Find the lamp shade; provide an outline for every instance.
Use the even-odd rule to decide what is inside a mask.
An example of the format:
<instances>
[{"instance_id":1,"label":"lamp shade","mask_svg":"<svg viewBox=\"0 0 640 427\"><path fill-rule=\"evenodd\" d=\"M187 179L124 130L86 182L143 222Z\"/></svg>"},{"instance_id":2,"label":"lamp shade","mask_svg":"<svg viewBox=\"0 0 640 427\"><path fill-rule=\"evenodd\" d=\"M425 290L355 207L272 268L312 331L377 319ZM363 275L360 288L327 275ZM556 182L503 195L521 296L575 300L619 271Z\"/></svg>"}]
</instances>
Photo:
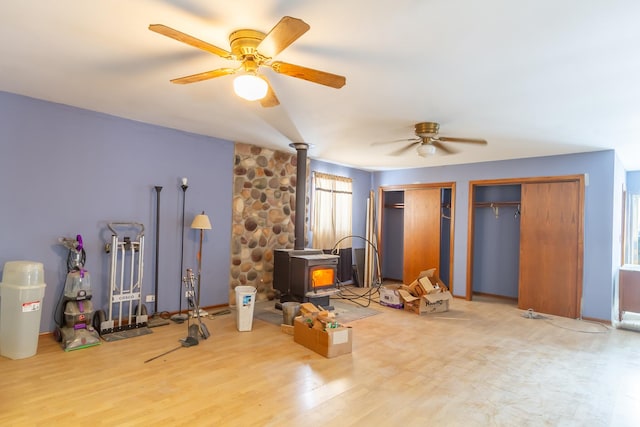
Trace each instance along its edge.
<instances>
[{"instance_id":1,"label":"lamp shade","mask_svg":"<svg viewBox=\"0 0 640 427\"><path fill-rule=\"evenodd\" d=\"M201 214L196 215L191 225L191 228L194 229L208 230L212 229L212 227L209 219L207 215L203 213Z\"/></svg>"},{"instance_id":2,"label":"lamp shade","mask_svg":"<svg viewBox=\"0 0 640 427\"><path fill-rule=\"evenodd\" d=\"M235 77L233 84L235 93L242 98L251 101L259 100L266 96L268 89L268 85L266 81L254 74L243 74Z\"/></svg>"}]
</instances>

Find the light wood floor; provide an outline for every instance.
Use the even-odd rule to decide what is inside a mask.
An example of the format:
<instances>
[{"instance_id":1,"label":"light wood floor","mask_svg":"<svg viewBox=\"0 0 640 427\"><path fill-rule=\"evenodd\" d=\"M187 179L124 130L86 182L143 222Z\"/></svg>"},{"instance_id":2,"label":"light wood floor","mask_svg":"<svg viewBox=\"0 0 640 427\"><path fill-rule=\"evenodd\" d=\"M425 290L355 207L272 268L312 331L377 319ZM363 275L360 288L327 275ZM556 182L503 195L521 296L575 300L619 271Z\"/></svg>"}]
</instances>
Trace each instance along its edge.
<instances>
[{"instance_id":1,"label":"light wood floor","mask_svg":"<svg viewBox=\"0 0 640 427\"><path fill-rule=\"evenodd\" d=\"M194 347L182 348L148 363L144 361L180 345L177 340L187 335L186 325L173 324L152 329L152 334L65 353L50 336L41 336L37 356L16 361L0 357L0 426L53 426L62 425L105 426L388 426L640 426L640 333L614 329L588 322L558 318L541 320L523 319L521 311L509 303L480 300L471 302L455 299L448 313L421 316L376 305L381 314L353 322L353 353L328 360L297 344L277 326L255 319L251 332L236 332L235 313L206 320L211 337Z\"/></svg>"}]
</instances>

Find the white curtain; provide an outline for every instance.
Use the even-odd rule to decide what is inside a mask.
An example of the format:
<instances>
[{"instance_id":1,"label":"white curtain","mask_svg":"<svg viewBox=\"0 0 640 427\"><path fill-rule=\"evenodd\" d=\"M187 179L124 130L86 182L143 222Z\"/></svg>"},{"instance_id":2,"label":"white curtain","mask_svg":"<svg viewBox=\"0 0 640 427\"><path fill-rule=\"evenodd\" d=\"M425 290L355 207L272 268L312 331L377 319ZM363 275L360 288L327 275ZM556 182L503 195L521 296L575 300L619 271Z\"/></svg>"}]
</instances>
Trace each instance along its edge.
<instances>
[{"instance_id":1,"label":"white curtain","mask_svg":"<svg viewBox=\"0 0 640 427\"><path fill-rule=\"evenodd\" d=\"M313 220L312 229L313 235L312 246L317 249L332 249L339 240L352 235L352 179L349 178L314 172L313 181L314 198L313 203ZM339 248L351 247L351 239L349 238L340 242Z\"/></svg>"}]
</instances>

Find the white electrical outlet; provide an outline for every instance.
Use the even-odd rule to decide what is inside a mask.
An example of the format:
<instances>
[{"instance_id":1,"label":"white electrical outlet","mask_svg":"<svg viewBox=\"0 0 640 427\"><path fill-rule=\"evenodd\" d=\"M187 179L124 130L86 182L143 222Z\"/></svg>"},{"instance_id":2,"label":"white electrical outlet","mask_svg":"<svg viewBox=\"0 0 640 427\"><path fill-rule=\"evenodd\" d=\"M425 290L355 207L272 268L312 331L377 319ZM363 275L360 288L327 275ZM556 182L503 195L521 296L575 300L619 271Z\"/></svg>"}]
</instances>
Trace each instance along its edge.
<instances>
[{"instance_id":1,"label":"white electrical outlet","mask_svg":"<svg viewBox=\"0 0 640 427\"><path fill-rule=\"evenodd\" d=\"M155 302L155 295L147 295L145 300L147 303L154 302Z\"/></svg>"}]
</instances>

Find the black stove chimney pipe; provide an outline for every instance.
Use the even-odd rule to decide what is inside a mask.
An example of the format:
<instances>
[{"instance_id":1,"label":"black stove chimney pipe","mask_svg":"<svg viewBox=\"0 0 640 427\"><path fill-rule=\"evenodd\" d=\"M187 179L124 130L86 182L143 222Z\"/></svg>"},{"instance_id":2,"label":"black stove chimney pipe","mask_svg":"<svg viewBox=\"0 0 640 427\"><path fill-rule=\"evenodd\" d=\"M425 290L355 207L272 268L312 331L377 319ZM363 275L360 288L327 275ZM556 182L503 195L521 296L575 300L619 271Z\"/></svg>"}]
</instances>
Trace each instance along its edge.
<instances>
[{"instance_id":1,"label":"black stove chimney pipe","mask_svg":"<svg viewBox=\"0 0 640 427\"><path fill-rule=\"evenodd\" d=\"M305 246L304 229L305 231L305 224L306 190L306 171L307 151L310 145L306 143L299 142L297 143L291 143L290 147L295 148L297 152L296 175L296 194L294 242L294 250L303 250Z\"/></svg>"}]
</instances>

